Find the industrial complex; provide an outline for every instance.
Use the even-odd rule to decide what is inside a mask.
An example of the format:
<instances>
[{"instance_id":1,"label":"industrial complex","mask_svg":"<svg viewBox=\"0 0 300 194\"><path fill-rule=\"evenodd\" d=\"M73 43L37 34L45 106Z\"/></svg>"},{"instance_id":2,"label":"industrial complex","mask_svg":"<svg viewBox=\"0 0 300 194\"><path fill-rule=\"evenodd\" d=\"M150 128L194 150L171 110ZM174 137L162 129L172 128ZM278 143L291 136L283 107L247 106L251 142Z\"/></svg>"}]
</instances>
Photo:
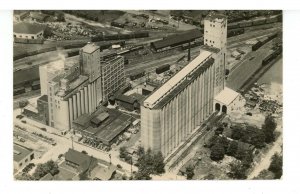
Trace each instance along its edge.
<instances>
[{"instance_id":1,"label":"industrial complex","mask_svg":"<svg viewBox=\"0 0 300 194\"><path fill-rule=\"evenodd\" d=\"M261 150L282 156L282 150L273 147L275 142L281 142L282 118L282 95L281 82L261 80L281 60L282 46L282 13L278 11L154 11L73 11L43 11L16 11L14 16L14 175L16 180L140 180L159 179L244 179L262 176L257 171L262 171L254 161L258 161L262 157ZM239 177L232 166L238 165L244 175ZM268 170L269 176L277 177L276 171Z\"/></svg>"}]
</instances>

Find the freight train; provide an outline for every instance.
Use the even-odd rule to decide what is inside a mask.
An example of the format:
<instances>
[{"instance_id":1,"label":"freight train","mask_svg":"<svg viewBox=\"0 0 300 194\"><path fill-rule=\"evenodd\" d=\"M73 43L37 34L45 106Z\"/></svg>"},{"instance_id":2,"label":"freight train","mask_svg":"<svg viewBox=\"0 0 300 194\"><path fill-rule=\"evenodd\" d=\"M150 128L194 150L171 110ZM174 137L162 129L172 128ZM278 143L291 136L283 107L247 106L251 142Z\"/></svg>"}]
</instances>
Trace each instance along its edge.
<instances>
[{"instance_id":1,"label":"freight train","mask_svg":"<svg viewBox=\"0 0 300 194\"><path fill-rule=\"evenodd\" d=\"M145 71L144 71L137 73L133 75L130 75L130 80L132 81L145 76Z\"/></svg>"},{"instance_id":2,"label":"freight train","mask_svg":"<svg viewBox=\"0 0 300 194\"><path fill-rule=\"evenodd\" d=\"M272 53L271 53L262 60L262 64L263 66L267 64L272 61L272 60L278 56L282 53L282 46L277 47Z\"/></svg>"},{"instance_id":3,"label":"freight train","mask_svg":"<svg viewBox=\"0 0 300 194\"><path fill-rule=\"evenodd\" d=\"M234 29L228 30L227 37L228 38L234 36L241 35L239 34L244 34L245 30L244 28L239 28L241 29Z\"/></svg>"},{"instance_id":4,"label":"freight train","mask_svg":"<svg viewBox=\"0 0 300 194\"><path fill-rule=\"evenodd\" d=\"M275 15L277 16L272 16L268 18L264 18L258 19L247 21L243 21L239 22L231 23L228 24L228 30L232 29L243 28L247 27L256 26L260 25L274 23L283 21L282 20L282 15Z\"/></svg>"},{"instance_id":5,"label":"freight train","mask_svg":"<svg viewBox=\"0 0 300 194\"><path fill-rule=\"evenodd\" d=\"M143 32L136 32L125 34L121 34L105 35L101 34L93 37L91 39L92 42L104 41L111 40L116 40L127 39L142 38L149 37L149 32L145 31L141 31Z\"/></svg>"},{"instance_id":6,"label":"freight train","mask_svg":"<svg viewBox=\"0 0 300 194\"><path fill-rule=\"evenodd\" d=\"M123 50L119 52L118 51L118 55L122 55L135 51L140 50L144 48L144 45L138 45L140 46L136 46L128 49Z\"/></svg>"},{"instance_id":7,"label":"freight train","mask_svg":"<svg viewBox=\"0 0 300 194\"><path fill-rule=\"evenodd\" d=\"M170 66L171 65L168 64L164 65L160 67L156 68L156 74L160 74L166 71L170 70Z\"/></svg>"},{"instance_id":8,"label":"freight train","mask_svg":"<svg viewBox=\"0 0 300 194\"><path fill-rule=\"evenodd\" d=\"M256 44L252 45L252 51L256 51L258 49L271 40L278 36L278 33L276 33L272 35L267 37L267 38L262 41L258 41Z\"/></svg>"}]
</instances>

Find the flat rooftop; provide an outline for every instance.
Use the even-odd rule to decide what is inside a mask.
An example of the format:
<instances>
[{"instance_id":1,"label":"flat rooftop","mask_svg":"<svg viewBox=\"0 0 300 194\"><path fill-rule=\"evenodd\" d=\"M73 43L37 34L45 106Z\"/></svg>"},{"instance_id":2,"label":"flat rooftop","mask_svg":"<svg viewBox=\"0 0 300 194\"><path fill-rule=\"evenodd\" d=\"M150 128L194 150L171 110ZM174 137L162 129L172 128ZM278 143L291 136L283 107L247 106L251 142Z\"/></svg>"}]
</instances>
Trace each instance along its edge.
<instances>
[{"instance_id":1,"label":"flat rooftop","mask_svg":"<svg viewBox=\"0 0 300 194\"><path fill-rule=\"evenodd\" d=\"M240 94L235 91L229 88L225 87L215 98L216 101L218 101L227 106L231 104L239 95Z\"/></svg>"},{"instance_id":2,"label":"flat rooftop","mask_svg":"<svg viewBox=\"0 0 300 194\"><path fill-rule=\"evenodd\" d=\"M227 19L226 15L217 13L210 13L212 14L208 14L205 18L207 20L214 20L218 22L221 22L225 20L226 19Z\"/></svg>"},{"instance_id":3,"label":"flat rooftop","mask_svg":"<svg viewBox=\"0 0 300 194\"><path fill-rule=\"evenodd\" d=\"M87 76L79 75L78 78L77 78L69 84L69 89L66 91L61 91L63 90L58 91L57 95L64 97L69 96L67 95L72 94L73 91L78 87L84 83L88 80L88 77Z\"/></svg>"},{"instance_id":4,"label":"flat rooftop","mask_svg":"<svg viewBox=\"0 0 300 194\"><path fill-rule=\"evenodd\" d=\"M211 57L212 53L208 51L202 51L204 52L200 52L199 56L195 58L195 59L183 68L166 82L151 95L144 101L144 106L146 107L153 108L157 102L170 92L185 78L194 70L200 66L204 63Z\"/></svg>"},{"instance_id":5,"label":"flat rooftop","mask_svg":"<svg viewBox=\"0 0 300 194\"><path fill-rule=\"evenodd\" d=\"M156 51L158 49L164 48L170 46L175 46L184 43L192 41L201 37L202 35L199 29L193 29L182 33L169 36L161 40L156 41L151 43L152 46L155 47Z\"/></svg>"},{"instance_id":6,"label":"flat rooftop","mask_svg":"<svg viewBox=\"0 0 300 194\"><path fill-rule=\"evenodd\" d=\"M93 43L89 43L85 45L82 49L83 52L91 54L92 53L101 48Z\"/></svg>"},{"instance_id":7,"label":"flat rooftop","mask_svg":"<svg viewBox=\"0 0 300 194\"><path fill-rule=\"evenodd\" d=\"M200 48L200 49L214 53L219 53L220 52L220 48L219 50L218 48L206 45L202 45Z\"/></svg>"},{"instance_id":8,"label":"flat rooftop","mask_svg":"<svg viewBox=\"0 0 300 194\"><path fill-rule=\"evenodd\" d=\"M89 116L88 115L84 115L78 118L74 121L73 122L81 125L87 128L82 128L82 131L88 133L96 138L106 144L108 144L117 136L127 128L131 123L131 117L117 110L109 109L103 107L102 110L97 111L97 113ZM104 120L99 126L100 127L93 127L91 124L91 120L96 117L104 113L108 113L109 117Z\"/></svg>"},{"instance_id":9,"label":"flat rooftop","mask_svg":"<svg viewBox=\"0 0 300 194\"><path fill-rule=\"evenodd\" d=\"M33 150L29 148L14 143L13 147L14 155L13 157L14 161L18 162L22 160L33 152Z\"/></svg>"},{"instance_id":10,"label":"flat rooftop","mask_svg":"<svg viewBox=\"0 0 300 194\"><path fill-rule=\"evenodd\" d=\"M203 65L199 66L193 73L189 75L189 79L186 79L176 86L176 88L174 89L169 93L165 96L164 96L162 100L153 107L155 109L160 109L171 100L175 97L176 97L178 93L179 93L198 77L201 74L214 63L214 59L212 58L208 59Z\"/></svg>"}]
</instances>

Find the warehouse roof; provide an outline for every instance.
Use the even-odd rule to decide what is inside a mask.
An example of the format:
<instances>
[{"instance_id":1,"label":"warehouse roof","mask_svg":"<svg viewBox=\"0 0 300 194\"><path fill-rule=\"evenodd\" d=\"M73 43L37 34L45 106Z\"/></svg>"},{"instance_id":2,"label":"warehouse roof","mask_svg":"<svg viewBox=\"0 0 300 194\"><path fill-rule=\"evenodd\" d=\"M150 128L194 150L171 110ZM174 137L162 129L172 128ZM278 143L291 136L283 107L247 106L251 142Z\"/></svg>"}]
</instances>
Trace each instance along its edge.
<instances>
[{"instance_id":1,"label":"warehouse roof","mask_svg":"<svg viewBox=\"0 0 300 194\"><path fill-rule=\"evenodd\" d=\"M116 96L116 100L119 101L125 102L131 104L135 104L133 103L137 101L134 97L128 96L121 94Z\"/></svg>"},{"instance_id":2,"label":"warehouse roof","mask_svg":"<svg viewBox=\"0 0 300 194\"><path fill-rule=\"evenodd\" d=\"M13 157L14 161L18 162L22 160L33 152L33 150L23 146L14 143L13 148L14 149L13 152L14 153Z\"/></svg>"},{"instance_id":3,"label":"warehouse roof","mask_svg":"<svg viewBox=\"0 0 300 194\"><path fill-rule=\"evenodd\" d=\"M36 34L44 30L44 27L40 25L36 24L28 23L22 23L24 22L16 24L13 26L13 30L15 33L28 34Z\"/></svg>"},{"instance_id":4,"label":"warehouse roof","mask_svg":"<svg viewBox=\"0 0 300 194\"><path fill-rule=\"evenodd\" d=\"M196 29L179 34L173 35L167 37L162 40L156 41L151 43L152 46L157 50L157 49L161 49L170 46L174 46L185 43L191 41L195 40L196 39L201 37L202 36L200 30Z\"/></svg>"},{"instance_id":5,"label":"warehouse roof","mask_svg":"<svg viewBox=\"0 0 300 194\"><path fill-rule=\"evenodd\" d=\"M23 70L13 72L13 84L16 85L23 84L21 83L37 80L39 80L39 71L38 67L30 67L32 68L22 69Z\"/></svg>"},{"instance_id":6,"label":"warehouse roof","mask_svg":"<svg viewBox=\"0 0 300 194\"><path fill-rule=\"evenodd\" d=\"M189 74L194 70L203 64L210 58L212 54L211 53L207 51L204 51L200 53L198 57L197 57L191 62L183 68L166 82L159 88L150 96L144 101L144 106L151 108L163 97L173 89L181 82L182 82L184 78L186 78L188 74Z\"/></svg>"},{"instance_id":7,"label":"warehouse roof","mask_svg":"<svg viewBox=\"0 0 300 194\"><path fill-rule=\"evenodd\" d=\"M215 98L216 101L218 101L227 106L231 104L239 95L239 93L238 93L233 90L229 88L225 87Z\"/></svg>"},{"instance_id":8,"label":"warehouse roof","mask_svg":"<svg viewBox=\"0 0 300 194\"><path fill-rule=\"evenodd\" d=\"M105 120L109 117L109 114L107 112L103 112L101 113L97 116L92 119L91 118L91 122L95 124L99 124Z\"/></svg>"}]
</instances>

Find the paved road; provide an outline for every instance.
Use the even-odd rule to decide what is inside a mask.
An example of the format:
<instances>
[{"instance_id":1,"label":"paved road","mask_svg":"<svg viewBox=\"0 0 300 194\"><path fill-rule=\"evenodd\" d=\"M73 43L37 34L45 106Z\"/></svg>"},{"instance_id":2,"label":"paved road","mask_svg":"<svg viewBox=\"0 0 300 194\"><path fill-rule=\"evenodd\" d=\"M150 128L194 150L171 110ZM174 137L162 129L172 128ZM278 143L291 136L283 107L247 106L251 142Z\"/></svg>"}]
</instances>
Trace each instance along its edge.
<instances>
[{"instance_id":1,"label":"paved road","mask_svg":"<svg viewBox=\"0 0 300 194\"><path fill-rule=\"evenodd\" d=\"M22 123L19 119L14 119L14 124L16 124L22 127L24 127L30 132L37 132L46 136L52 138L56 141L57 145L53 147L40 158L35 160L35 163L43 163L51 159L55 161L58 159L59 154L63 154L68 151L68 149L72 147L72 143L71 138L68 138L64 136L60 136L46 132L42 131L39 127L44 127L48 130L52 131L51 127L43 125L39 123L29 119L24 119L26 120L26 124ZM118 157L118 152L113 152L115 151L109 152L109 153L89 147L86 146L73 141L74 149L81 151L85 150L88 154L106 161L110 163L109 154L110 153L111 155L111 162L115 165L120 164L126 172L127 175L130 175L131 171L131 165L125 162L120 160ZM18 110L14 110L14 117L20 113L20 109L16 109ZM133 166L132 167L133 171L137 171L137 167Z\"/></svg>"},{"instance_id":2,"label":"paved road","mask_svg":"<svg viewBox=\"0 0 300 194\"><path fill-rule=\"evenodd\" d=\"M244 84L246 80L248 80L259 67L261 67L261 63L263 59L270 50L270 46L272 45L272 42L268 42L263 46L259 49L249 54L247 58L243 59L241 63L235 68L231 71L226 82L226 85L232 89L237 90ZM249 59L252 57L255 57L250 61Z\"/></svg>"}]
</instances>

